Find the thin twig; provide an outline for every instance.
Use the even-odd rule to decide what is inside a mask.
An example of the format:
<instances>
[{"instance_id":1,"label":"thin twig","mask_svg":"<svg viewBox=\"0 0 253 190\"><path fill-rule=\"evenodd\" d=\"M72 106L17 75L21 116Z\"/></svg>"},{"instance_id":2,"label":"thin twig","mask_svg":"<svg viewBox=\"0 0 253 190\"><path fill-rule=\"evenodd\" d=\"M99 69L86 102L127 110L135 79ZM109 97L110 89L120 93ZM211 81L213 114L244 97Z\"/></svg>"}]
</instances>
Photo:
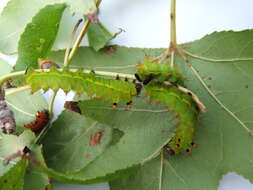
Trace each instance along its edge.
<instances>
[{"instance_id":1,"label":"thin twig","mask_svg":"<svg viewBox=\"0 0 253 190\"><path fill-rule=\"evenodd\" d=\"M7 96L20 92L25 91L31 89L31 87L27 85L26 86L18 87L19 88L14 88L6 90L5 95Z\"/></svg>"},{"instance_id":2,"label":"thin twig","mask_svg":"<svg viewBox=\"0 0 253 190\"><path fill-rule=\"evenodd\" d=\"M79 19L75 26L74 27L74 28L69 38L68 46L65 52L64 65L64 67L67 67L69 62L69 57L68 59L70 51L70 50L72 46L72 43L77 30L80 24L83 20L84 19Z\"/></svg>"},{"instance_id":3,"label":"thin twig","mask_svg":"<svg viewBox=\"0 0 253 190\"><path fill-rule=\"evenodd\" d=\"M71 51L69 54L68 59L68 61L69 63L75 54L82 40L88 29L88 27L90 23L90 21L88 20L86 20L77 39L73 46L72 50Z\"/></svg>"},{"instance_id":4,"label":"thin twig","mask_svg":"<svg viewBox=\"0 0 253 190\"><path fill-rule=\"evenodd\" d=\"M88 19L87 19L84 24L78 37L75 43L74 44L72 49L70 53L69 52L68 61L69 63L77 51L78 48L82 40L88 29L89 25L92 22ZM101 2L101 0L96 0L96 6L98 7Z\"/></svg>"},{"instance_id":5,"label":"thin twig","mask_svg":"<svg viewBox=\"0 0 253 190\"><path fill-rule=\"evenodd\" d=\"M161 155L160 164L162 166L160 166L159 181L159 190L162 190L162 184L163 172L164 158L163 151L161 151Z\"/></svg>"},{"instance_id":6,"label":"thin twig","mask_svg":"<svg viewBox=\"0 0 253 190\"><path fill-rule=\"evenodd\" d=\"M170 37L171 43L175 46L177 45L176 32L176 0L171 0L171 8L170 19L171 23L170 28Z\"/></svg>"},{"instance_id":7,"label":"thin twig","mask_svg":"<svg viewBox=\"0 0 253 190\"><path fill-rule=\"evenodd\" d=\"M170 62L172 69L174 67L174 63L175 59L174 60L175 55L175 51L173 50L171 53L171 58Z\"/></svg>"},{"instance_id":8,"label":"thin twig","mask_svg":"<svg viewBox=\"0 0 253 190\"><path fill-rule=\"evenodd\" d=\"M100 76L116 78L118 75L120 79L121 78L124 79L126 78L134 80L136 79L134 75L128 74L119 73L113 72L97 71L96 70L96 75ZM0 78L0 86L6 81L8 80L16 77L25 75L26 71L18 71L20 72L16 72L5 75L1 77ZM48 72L51 70L49 69L36 69L33 71L40 72ZM89 73L92 71L90 70L83 70L84 73ZM69 71L74 72L78 70L79 69L69 69ZM58 71L62 71L64 69L58 69Z\"/></svg>"},{"instance_id":9,"label":"thin twig","mask_svg":"<svg viewBox=\"0 0 253 190\"><path fill-rule=\"evenodd\" d=\"M198 107L200 111L204 113L208 111L207 110L206 106L202 103L197 95L191 91L190 90L178 85L177 88L182 92L185 94L191 95L194 101ZM167 86L173 86L173 84L167 81L162 82Z\"/></svg>"},{"instance_id":10,"label":"thin twig","mask_svg":"<svg viewBox=\"0 0 253 190\"><path fill-rule=\"evenodd\" d=\"M176 0L171 0L170 15L170 40L169 47L159 56L156 58L160 61L158 62L162 62L165 59L171 56L175 56L174 55L175 53L176 51L177 53L177 46L176 29ZM173 60L171 60L172 67L174 64L174 57L173 57Z\"/></svg>"},{"instance_id":11,"label":"thin twig","mask_svg":"<svg viewBox=\"0 0 253 190\"><path fill-rule=\"evenodd\" d=\"M57 94L54 90L50 100L49 106L49 110L50 118L53 118L53 107L56 96L56 94Z\"/></svg>"}]
</instances>

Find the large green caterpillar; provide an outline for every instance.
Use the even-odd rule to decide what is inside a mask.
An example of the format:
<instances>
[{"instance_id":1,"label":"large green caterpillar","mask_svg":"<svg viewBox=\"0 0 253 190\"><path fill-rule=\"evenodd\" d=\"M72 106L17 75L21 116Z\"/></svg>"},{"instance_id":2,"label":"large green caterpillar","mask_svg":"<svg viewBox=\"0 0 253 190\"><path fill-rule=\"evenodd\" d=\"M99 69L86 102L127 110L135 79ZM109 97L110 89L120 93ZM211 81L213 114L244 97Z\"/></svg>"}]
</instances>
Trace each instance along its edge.
<instances>
[{"instance_id":1,"label":"large green caterpillar","mask_svg":"<svg viewBox=\"0 0 253 190\"><path fill-rule=\"evenodd\" d=\"M49 71L41 71L39 72L32 69L28 69L25 75L25 79L27 84L31 86L33 92L38 91L40 88L46 91L50 88L55 91L61 89L68 93L71 89L79 93L87 93L88 96L93 96L100 97L106 100L112 101L114 106L116 106L118 102L126 102L128 106L131 106L132 97L137 95L137 90L136 92L135 84L119 80L109 79L103 78L96 76L94 72L85 73L81 70L74 72L70 72L68 69L58 70L53 66Z\"/></svg>"},{"instance_id":2,"label":"large green caterpillar","mask_svg":"<svg viewBox=\"0 0 253 190\"><path fill-rule=\"evenodd\" d=\"M169 63L161 63L157 60L153 61L147 56L143 63L138 64L138 69L135 75L137 80L140 80L138 81L143 82L144 85L146 85L151 81L155 79L156 80L160 82L167 81L171 81L169 82L180 84L182 85L184 80L185 80L182 76L180 72L175 67L171 67L171 64Z\"/></svg>"},{"instance_id":3,"label":"large green caterpillar","mask_svg":"<svg viewBox=\"0 0 253 190\"><path fill-rule=\"evenodd\" d=\"M193 99L191 95L186 94L179 90L176 86L166 87L161 84L152 82L145 86L150 103L154 101L159 102L163 102L167 108L173 110L176 114L179 121L176 126L175 134L166 147L168 152L177 154L181 152L186 151L189 155L191 152L190 147L197 145L193 141L193 136L195 129L197 125L199 112L198 108Z\"/></svg>"}]
</instances>

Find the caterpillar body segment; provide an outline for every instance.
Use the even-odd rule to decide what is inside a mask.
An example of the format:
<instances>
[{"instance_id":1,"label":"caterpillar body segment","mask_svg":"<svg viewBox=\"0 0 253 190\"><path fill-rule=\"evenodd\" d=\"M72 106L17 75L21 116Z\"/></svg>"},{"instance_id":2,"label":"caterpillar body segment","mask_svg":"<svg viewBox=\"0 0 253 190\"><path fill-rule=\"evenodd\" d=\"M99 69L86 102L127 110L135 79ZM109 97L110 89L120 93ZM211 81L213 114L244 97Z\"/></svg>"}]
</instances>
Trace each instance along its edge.
<instances>
[{"instance_id":1,"label":"caterpillar body segment","mask_svg":"<svg viewBox=\"0 0 253 190\"><path fill-rule=\"evenodd\" d=\"M144 83L142 84L146 85L154 79L160 82L168 81L172 83L176 83L182 85L185 79L183 78L181 74L176 67L172 67L169 63L161 63L156 60L154 61L150 60L149 56L148 58L147 56L143 63L138 64L138 69L136 73L135 74L136 79Z\"/></svg>"},{"instance_id":2,"label":"caterpillar body segment","mask_svg":"<svg viewBox=\"0 0 253 190\"><path fill-rule=\"evenodd\" d=\"M86 93L90 96L100 97L102 99L111 101L114 103L124 102L126 103L132 101L133 96L137 96L137 92L134 84L129 82L125 82L120 80L109 79L96 76L94 73L85 73L81 70L75 71L77 72L72 72L67 69L63 69L62 71L56 69L56 68L52 67L49 71L41 71L39 72L32 69L28 69L25 78L27 84L31 86L33 93L42 88L45 92L49 89L56 91L60 89L65 90L63 91L68 92L71 90L75 91L78 93Z\"/></svg>"},{"instance_id":3,"label":"caterpillar body segment","mask_svg":"<svg viewBox=\"0 0 253 190\"><path fill-rule=\"evenodd\" d=\"M181 92L177 87L173 86L169 87L165 87L161 85L154 85L154 83L150 83L145 86L147 93L150 102L163 102L166 108L172 110L176 115L179 121L176 126L175 130L175 134L168 144L167 147L168 152L177 154L183 152L191 153L190 148L196 144L193 141L194 132L198 122L199 111L194 101L190 95Z\"/></svg>"}]
</instances>

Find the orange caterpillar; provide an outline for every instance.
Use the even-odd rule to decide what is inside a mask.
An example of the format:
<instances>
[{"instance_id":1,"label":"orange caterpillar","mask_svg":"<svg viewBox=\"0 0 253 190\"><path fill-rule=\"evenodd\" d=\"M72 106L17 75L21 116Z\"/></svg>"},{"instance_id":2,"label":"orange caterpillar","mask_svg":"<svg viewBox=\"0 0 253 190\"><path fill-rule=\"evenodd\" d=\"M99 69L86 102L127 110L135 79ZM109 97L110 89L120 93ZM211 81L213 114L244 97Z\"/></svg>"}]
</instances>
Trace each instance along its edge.
<instances>
[{"instance_id":1,"label":"orange caterpillar","mask_svg":"<svg viewBox=\"0 0 253 190\"><path fill-rule=\"evenodd\" d=\"M50 115L48 110L42 110L44 111L39 111L36 115L36 120L34 122L24 125L24 127L30 129L34 132L39 132L45 127L46 127L50 120Z\"/></svg>"}]
</instances>

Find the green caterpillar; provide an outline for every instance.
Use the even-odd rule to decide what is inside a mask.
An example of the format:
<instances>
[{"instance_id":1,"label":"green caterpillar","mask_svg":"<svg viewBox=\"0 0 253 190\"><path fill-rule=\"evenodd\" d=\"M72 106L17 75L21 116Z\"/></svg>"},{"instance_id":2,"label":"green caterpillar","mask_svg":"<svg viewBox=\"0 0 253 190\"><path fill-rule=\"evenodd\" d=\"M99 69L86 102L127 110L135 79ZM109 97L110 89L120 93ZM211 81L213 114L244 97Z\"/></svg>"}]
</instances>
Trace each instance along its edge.
<instances>
[{"instance_id":1,"label":"green caterpillar","mask_svg":"<svg viewBox=\"0 0 253 190\"><path fill-rule=\"evenodd\" d=\"M96 76L94 72L84 73L81 69L75 72L71 72L67 69L63 69L62 71L57 70L55 67L51 67L49 72L45 71L38 72L32 69L28 69L25 75L25 79L27 84L31 86L33 92L38 91L40 88L46 91L50 88L55 91L61 89L68 93L71 89L79 93L87 93L88 96L94 96L103 98L104 100L108 100L113 102L113 107L116 107L118 102L123 101L121 102L126 102L129 107L131 107L132 97L137 95L137 90L136 92L135 84L118 80L111 79L107 79Z\"/></svg>"},{"instance_id":2,"label":"green caterpillar","mask_svg":"<svg viewBox=\"0 0 253 190\"><path fill-rule=\"evenodd\" d=\"M136 73L135 74L136 79L146 85L151 81L155 79L160 82L167 81L178 84L180 84L182 85L185 79L184 79L180 73L175 67L170 67L172 66L168 63L159 63L159 60L151 61L149 57L147 56L143 63L138 64L138 69Z\"/></svg>"},{"instance_id":3,"label":"green caterpillar","mask_svg":"<svg viewBox=\"0 0 253 190\"><path fill-rule=\"evenodd\" d=\"M173 153L177 154L185 151L189 154L191 154L190 147L193 147L197 145L193 141L193 137L196 125L197 126L199 111L191 95L181 92L176 86L166 87L158 83L151 82L145 86L146 91L149 98L149 103L154 102L152 101L159 102L163 102L166 106L166 108L173 110L176 114L179 121L176 126L175 135L170 141L166 147L167 151L171 154Z\"/></svg>"}]
</instances>

